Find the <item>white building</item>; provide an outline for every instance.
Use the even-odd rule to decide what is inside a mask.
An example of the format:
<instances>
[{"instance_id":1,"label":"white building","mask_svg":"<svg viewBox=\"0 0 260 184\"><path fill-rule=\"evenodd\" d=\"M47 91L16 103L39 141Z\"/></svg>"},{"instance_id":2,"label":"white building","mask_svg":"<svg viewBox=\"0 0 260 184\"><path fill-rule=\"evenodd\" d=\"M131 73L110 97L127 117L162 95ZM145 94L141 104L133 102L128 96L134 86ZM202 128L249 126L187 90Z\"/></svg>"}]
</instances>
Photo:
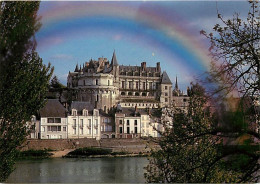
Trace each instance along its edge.
<instances>
[{"instance_id":1,"label":"white building","mask_svg":"<svg viewBox=\"0 0 260 184\"><path fill-rule=\"evenodd\" d=\"M40 111L40 117L41 115L40 122L40 138L43 139L64 139L68 138L67 135L67 120L66 116L67 112L66 110L58 100L59 99L48 99L46 104Z\"/></svg>"},{"instance_id":2,"label":"white building","mask_svg":"<svg viewBox=\"0 0 260 184\"><path fill-rule=\"evenodd\" d=\"M71 107L69 114L67 118L68 124L68 138L70 139L85 138L94 138L100 141L101 137L100 121L101 119L99 114L99 110L96 109L92 110L91 109L90 103L86 102L81 102L76 101L72 102Z\"/></svg>"}]
</instances>

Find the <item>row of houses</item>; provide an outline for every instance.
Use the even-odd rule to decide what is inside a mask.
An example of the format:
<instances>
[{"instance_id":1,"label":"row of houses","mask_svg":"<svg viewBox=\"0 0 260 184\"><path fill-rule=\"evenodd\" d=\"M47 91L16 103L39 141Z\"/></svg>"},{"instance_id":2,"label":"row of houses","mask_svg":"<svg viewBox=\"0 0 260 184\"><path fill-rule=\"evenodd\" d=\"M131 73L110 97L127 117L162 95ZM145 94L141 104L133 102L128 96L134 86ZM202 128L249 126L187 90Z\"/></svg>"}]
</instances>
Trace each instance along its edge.
<instances>
[{"instance_id":1,"label":"row of houses","mask_svg":"<svg viewBox=\"0 0 260 184\"><path fill-rule=\"evenodd\" d=\"M28 122L28 127L30 130L29 138L42 139L69 139L90 138L94 138L98 140L104 138L136 138L152 136L153 137L158 137L160 136L157 130L162 130L163 128L160 123L161 118L151 115L158 109L138 109L137 106L133 108L123 107L119 104L117 106L114 111L109 114L100 109L95 109L89 102L73 101L71 104L69 109L67 109L60 103L58 99L48 99L46 105L40 110L38 119L34 116L30 122Z\"/></svg>"}]
</instances>

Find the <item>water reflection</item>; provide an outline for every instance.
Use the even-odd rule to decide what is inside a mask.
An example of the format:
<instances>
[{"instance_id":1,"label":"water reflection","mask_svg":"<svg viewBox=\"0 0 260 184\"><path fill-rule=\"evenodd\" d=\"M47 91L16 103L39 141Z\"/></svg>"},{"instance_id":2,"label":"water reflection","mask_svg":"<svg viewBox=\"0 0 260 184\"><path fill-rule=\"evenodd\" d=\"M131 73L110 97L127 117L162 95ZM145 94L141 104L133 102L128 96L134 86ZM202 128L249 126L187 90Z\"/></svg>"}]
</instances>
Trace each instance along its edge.
<instances>
[{"instance_id":1,"label":"water reflection","mask_svg":"<svg viewBox=\"0 0 260 184\"><path fill-rule=\"evenodd\" d=\"M131 157L127 158L106 158L84 159L64 159L60 158L40 160L35 160L21 161L16 164L16 169L11 175L8 180L8 182L16 183L19 182L27 183L31 182L40 183L62 183L67 182L67 183L98 182L111 182L109 183L119 182L123 183L124 182L130 183L145 182L143 175L144 171L143 167L145 167L148 162L146 158L142 157Z\"/></svg>"}]
</instances>

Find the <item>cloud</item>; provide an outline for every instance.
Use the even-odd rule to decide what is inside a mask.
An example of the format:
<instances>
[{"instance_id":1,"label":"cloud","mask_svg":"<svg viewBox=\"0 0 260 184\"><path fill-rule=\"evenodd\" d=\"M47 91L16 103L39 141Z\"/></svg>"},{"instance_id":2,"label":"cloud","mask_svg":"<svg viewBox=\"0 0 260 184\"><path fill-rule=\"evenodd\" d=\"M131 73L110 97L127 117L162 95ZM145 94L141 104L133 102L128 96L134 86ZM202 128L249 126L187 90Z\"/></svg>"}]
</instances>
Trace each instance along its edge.
<instances>
[{"instance_id":1,"label":"cloud","mask_svg":"<svg viewBox=\"0 0 260 184\"><path fill-rule=\"evenodd\" d=\"M118 34L116 35L114 35L113 39L117 41L117 40L121 40L122 36L123 35Z\"/></svg>"},{"instance_id":2,"label":"cloud","mask_svg":"<svg viewBox=\"0 0 260 184\"><path fill-rule=\"evenodd\" d=\"M74 59L72 55L62 54L57 54L49 57L51 58L49 59L54 60L70 60Z\"/></svg>"}]
</instances>

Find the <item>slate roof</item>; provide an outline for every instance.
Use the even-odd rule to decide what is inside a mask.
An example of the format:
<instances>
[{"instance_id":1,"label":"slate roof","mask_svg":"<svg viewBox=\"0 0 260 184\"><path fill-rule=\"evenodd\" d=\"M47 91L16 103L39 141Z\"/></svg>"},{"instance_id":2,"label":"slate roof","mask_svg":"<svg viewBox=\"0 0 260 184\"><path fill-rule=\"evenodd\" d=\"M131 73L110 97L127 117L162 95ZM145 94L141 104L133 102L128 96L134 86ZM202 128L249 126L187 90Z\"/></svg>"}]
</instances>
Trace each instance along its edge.
<instances>
[{"instance_id":1,"label":"slate roof","mask_svg":"<svg viewBox=\"0 0 260 184\"><path fill-rule=\"evenodd\" d=\"M111 62L112 66L118 66L118 64L115 52L114 50Z\"/></svg>"},{"instance_id":2,"label":"slate roof","mask_svg":"<svg viewBox=\"0 0 260 184\"><path fill-rule=\"evenodd\" d=\"M71 106L70 110L72 109L76 109L78 111L82 111L84 109L90 110L89 111L94 109L93 105L91 104L90 103L90 102L75 101L72 101L71 105L70 108Z\"/></svg>"},{"instance_id":3,"label":"slate roof","mask_svg":"<svg viewBox=\"0 0 260 184\"><path fill-rule=\"evenodd\" d=\"M164 71L162 75L162 78L161 83L164 84L172 84L172 83L167 73Z\"/></svg>"},{"instance_id":4,"label":"slate roof","mask_svg":"<svg viewBox=\"0 0 260 184\"><path fill-rule=\"evenodd\" d=\"M46 105L41 109L40 110L40 116L43 117L66 117L67 111L64 106L60 103L58 99L48 99Z\"/></svg>"}]
</instances>

